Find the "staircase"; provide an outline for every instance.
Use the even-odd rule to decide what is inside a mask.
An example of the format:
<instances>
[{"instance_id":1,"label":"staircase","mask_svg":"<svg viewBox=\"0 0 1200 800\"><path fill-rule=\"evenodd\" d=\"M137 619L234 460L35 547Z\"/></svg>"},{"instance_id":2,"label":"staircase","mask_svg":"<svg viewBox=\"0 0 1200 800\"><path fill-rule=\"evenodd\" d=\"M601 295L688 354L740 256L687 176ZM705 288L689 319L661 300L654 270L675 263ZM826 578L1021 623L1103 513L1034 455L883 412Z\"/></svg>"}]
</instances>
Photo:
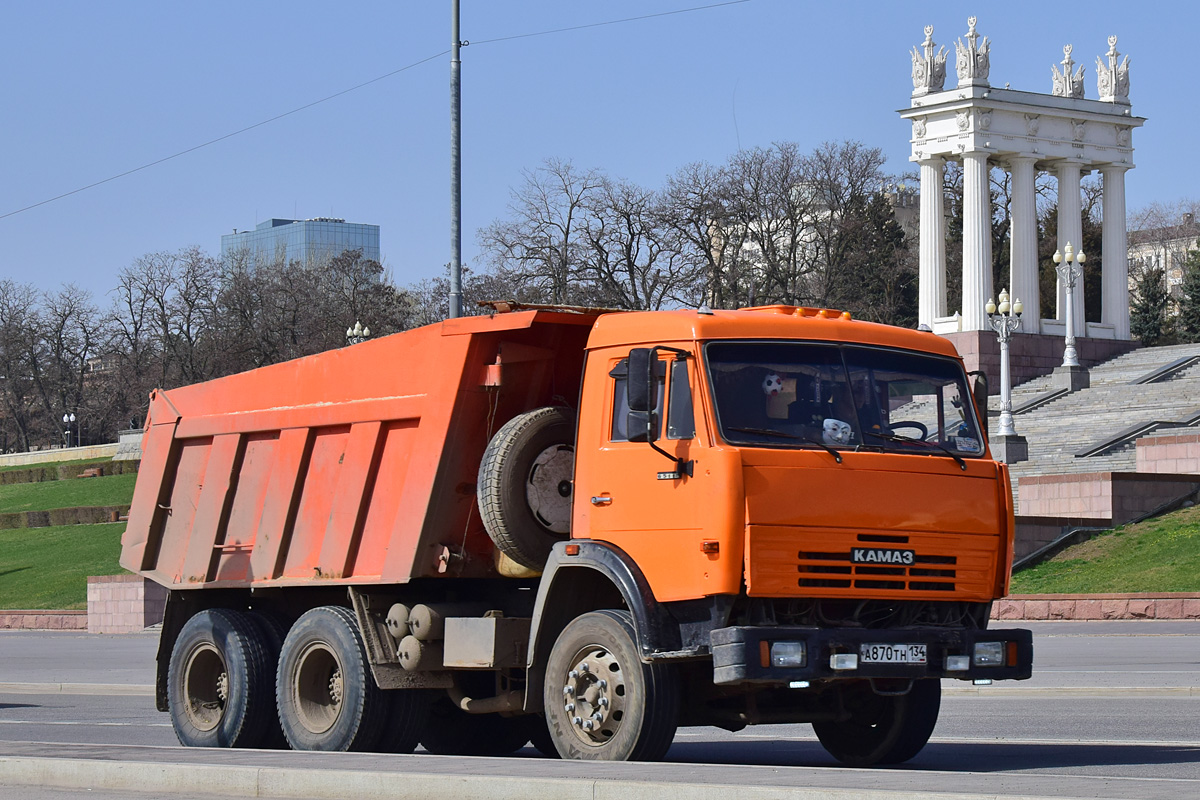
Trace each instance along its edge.
<instances>
[{"instance_id":1,"label":"staircase","mask_svg":"<svg viewBox=\"0 0 1200 800\"><path fill-rule=\"evenodd\" d=\"M1028 440L1029 460L1010 465L1014 483L1022 476L1111 471L1135 471L1136 453L1133 439L1084 458L1074 455L1133 426L1156 421L1178 421L1200 416L1200 343L1151 348L1143 348L1090 368L1090 388L1069 394L1014 417L1016 431ZM1053 390L1051 376L1042 376L1012 389L1013 409ZM1176 362L1194 357L1199 360L1148 383L1136 384L1135 381ZM990 431L995 435L1001 399L996 396L989 398Z\"/></svg>"}]
</instances>

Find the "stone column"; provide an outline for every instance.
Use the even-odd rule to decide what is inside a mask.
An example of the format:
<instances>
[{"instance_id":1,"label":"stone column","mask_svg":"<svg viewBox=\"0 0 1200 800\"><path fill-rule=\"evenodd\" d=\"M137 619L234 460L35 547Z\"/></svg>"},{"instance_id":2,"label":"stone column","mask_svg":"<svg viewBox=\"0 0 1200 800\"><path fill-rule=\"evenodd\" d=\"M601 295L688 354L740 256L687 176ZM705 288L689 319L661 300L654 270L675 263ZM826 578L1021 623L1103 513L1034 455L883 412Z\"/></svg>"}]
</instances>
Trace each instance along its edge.
<instances>
[{"instance_id":1,"label":"stone column","mask_svg":"<svg viewBox=\"0 0 1200 800\"><path fill-rule=\"evenodd\" d=\"M990 330L985 305L992 295L991 212L988 156L987 152L968 152L963 154L964 191L963 232L963 330Z\"/></svg>"},{"instance_id":2,"label":"stone column","mask_svg":"<svg viewBox=\"0 0 1200 800\"><path fill-rule=\"evenodd\" d=\"M943 190L944 158L934 157L920 161L919 301L919 324L933 328L933 319L946 316L946 285L945 230Z\"/></svg>"},{"instance_id":3,"label":"stone column","mask_svg":"<svg viewBox=\"0 0 1200 800\"><path fill-rule=\"evenodd\" d=\"M1032 156L1010 156L1009 167L1012 175L1011 226L1010 291L1012 298L1021 300L1024 307L1022 333L1039 333L1041 316L1037 251L1037 219L1036 215L1035 160Z\"/></svg>"},{"instance_id":4,"label":"stone column","mask_svg":"<svg viewBox=\"0 0 1200 800\"><path fill-rule=\"evenodd\" d=\"M1125 178L1126 166L1106 165L1100 169L1103 180L1103 205L1102 322L1114 325L1116 339L1127 340L1131 339L1130 328L1128 282L1128 252L1126 219Z\"/></svg>"},{"instance_id":5,"label":"stone column","mask_svg":"<svg viewBox=\"0 0 1200 800\"><path fill-rule=\"evenodd\" d=\"M1056 171L1058 186L1058 226L1057 249L1064 252L1067 242L1072 245L1077 254L1082 248L1082 227L1080 189L1081 166L1078 162L1064 161L1058 164ZM1076 283L1073 299L1075 337L1084 337L1086 329L1084 301L1084 281L1082 271ZM1056 318L1065 321L1065 284L1058 280Z\"/></svg>"}]
</instances>

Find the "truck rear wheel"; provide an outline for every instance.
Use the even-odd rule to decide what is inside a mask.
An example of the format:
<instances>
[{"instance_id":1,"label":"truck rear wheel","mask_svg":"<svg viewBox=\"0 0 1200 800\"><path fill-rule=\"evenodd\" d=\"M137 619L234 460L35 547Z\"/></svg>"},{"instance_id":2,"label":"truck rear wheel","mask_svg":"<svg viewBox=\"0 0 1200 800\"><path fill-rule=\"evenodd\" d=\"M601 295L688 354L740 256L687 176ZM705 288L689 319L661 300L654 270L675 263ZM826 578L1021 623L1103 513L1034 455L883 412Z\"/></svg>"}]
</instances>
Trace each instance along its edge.
<instances>
[{"instance_id":1,"label":"truck rear wheel","mask_svg":"<svg viewBox=\"0 0 1200 800\"><path fill-rule=\"evenodd\" d=\"M283 642L287 633L287 625L276 615L267 611L252 611L246 613L247 618L258 628L265 655L266 676L269 681L269 695L271 699L271 711L263 740L259 746L268 749L289 749L289 744L283 732L275 704L276 689L275 684L279 659Z\"/></svg>"},{"instance_id":2,"label":"truck rear wheel","mask_svg":"<svg viewBox=\"0 0 1200 800\"><path fill-rule=\"evenodd\" d=\"M677 728L680 698L673 669L665 663L644 664L640 659L631 615L627 611L603 610L582 615L569 623L556 640L547 662L544 696L546 718L555 746L562 758L620 761L629 760L650 761L663 759L672 742Z\"/></svg>"},{"instance_id":3,"label":"truck rear wheel","mask_svg":"<svg viewBox=\"0 0 1200 800\"><path fill-rule=\"evenodd\" d=\"M276 695L281 725L288 742L297 750L347 751L369 751L378 742L384 720L385 698L375 683L354 615L348 608L325 605L308 611L295 622L283 643L278 669Z\"/></svg>"},{"instance_id":4,"label":"truck rear wheel","mask_svg":"<svg viewBox=\"0 0 1200 800\"><path fill-rule=\"evenodd\" d=\"M179 740L186 747L257 747L262 743L274 716L269 659L256 626L244 613L227 609L209 609L196 614L184 625L173 647L168 670L168 701L172 725Z\"/></svg>"},{"instance_id":5,"label":"truck rear wheel","mask_svg":"<svg viewBox=\"0 0 1200 800\"><path fill-rule=\"evenodd\" d=\"M479 469L477 494L480 513L486 530L500 551L519 564L534 570L542 570L554 544L569 535L572 499L575 424L566 408L545 407L519 415L500 428L487 447Z\"/></svg>"},{"instance_id":6,"label":"truck rear wheel","mask_svg":"<svg viewBox=\"0 0 1200 800\"><path fill-rule=\"evenodd\" d=\"M395 689L382 692L388 705L388 714L383 724L384 729L377 748L379 752L402 754L411 753L417 746L419 739L429 720L432 698L430 690L414 689Z\"/></svg>"},{"instance_id":7,"label":"truck rear wheel","mask_svg":"<svg viewBox=\"0 0 1200 800\"><path fill-rule=\"evenodd\" d=\"M852 716L848 721L813 722L813 727L822 745L837 760L849 766L859 767L877 764L898 764L913 758L926 744L936 724L940 707L941 685L938 679L915 680L911 689L906 695L888 696L874 694L867 681L855 682L843 688L843 703Z\"/></svg>"}]
</instances>

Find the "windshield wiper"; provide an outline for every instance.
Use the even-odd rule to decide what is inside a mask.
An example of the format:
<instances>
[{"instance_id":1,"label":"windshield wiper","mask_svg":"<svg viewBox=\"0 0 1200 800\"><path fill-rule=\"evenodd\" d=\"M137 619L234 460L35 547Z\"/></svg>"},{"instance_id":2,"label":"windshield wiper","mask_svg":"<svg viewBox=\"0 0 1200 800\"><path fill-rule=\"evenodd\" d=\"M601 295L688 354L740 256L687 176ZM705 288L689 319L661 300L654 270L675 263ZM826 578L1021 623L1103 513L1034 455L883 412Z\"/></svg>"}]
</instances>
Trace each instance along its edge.
<instances>
[{"instance_id":1,"label":"windshield wiper","mask_svg":"<svg viewBox=\"0 0 1200 800\"><path fill-rule=\"evenodd\" d=\"M936 448L955 460L962 470L966 472L967 466L966 461L952 451L938 443L929 441L890 434L886 434L870 431L865 431L866 435L898 443L917 444L932 448Z\"/></svg>"},{"instance_id":2,"label":"windshield wiper","mask_svg":"<svg viewBox=\"0 0 1200 800\"><path fill-rule=\"evenodd\" d=\"M773 429L741 427L729 427L727 430L767 436L772 436L802 441L822 448L834 457L837 463L842 463L842 457L839 451L821 441L808 436L800 436Z\"/></svg>"}]
</instances>

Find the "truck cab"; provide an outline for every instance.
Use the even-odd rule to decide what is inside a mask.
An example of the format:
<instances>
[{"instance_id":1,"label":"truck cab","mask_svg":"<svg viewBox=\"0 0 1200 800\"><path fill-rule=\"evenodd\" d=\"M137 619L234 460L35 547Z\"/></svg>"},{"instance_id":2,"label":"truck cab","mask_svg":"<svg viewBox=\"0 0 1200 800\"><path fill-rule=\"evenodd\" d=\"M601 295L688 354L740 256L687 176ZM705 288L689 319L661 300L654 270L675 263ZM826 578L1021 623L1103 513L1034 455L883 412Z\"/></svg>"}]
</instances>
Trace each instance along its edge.
<instances>
[{"instance_id":1,"label":"truck cab","mask_svg":"<svg viewBox=\"0 0 1200 800\"><path fill-rule=\"evenodd\" d=\"M751 310L614 315L598 319L589 341L579 415L570 544L556 546L543 583L553 605L554 572L590 560L607 572L630 572L647 602L633 617L646 659L677 663L682 673L701 671L688 692L689 713L712 724L740 725L750 721L812 720L826 746L847 764L904 760L916 741L925 742L936 720L939 677L979 680L1027 678L1033 652L1028 631L987 631L991 601L1006 594L1012 556L1013 510L1006 466L991 459L968 378L953 347L931 334L854 321L845 313L774 305ZM850 734L871 713L904 718L888 742Z\"/></svg>"}]
</instances>

